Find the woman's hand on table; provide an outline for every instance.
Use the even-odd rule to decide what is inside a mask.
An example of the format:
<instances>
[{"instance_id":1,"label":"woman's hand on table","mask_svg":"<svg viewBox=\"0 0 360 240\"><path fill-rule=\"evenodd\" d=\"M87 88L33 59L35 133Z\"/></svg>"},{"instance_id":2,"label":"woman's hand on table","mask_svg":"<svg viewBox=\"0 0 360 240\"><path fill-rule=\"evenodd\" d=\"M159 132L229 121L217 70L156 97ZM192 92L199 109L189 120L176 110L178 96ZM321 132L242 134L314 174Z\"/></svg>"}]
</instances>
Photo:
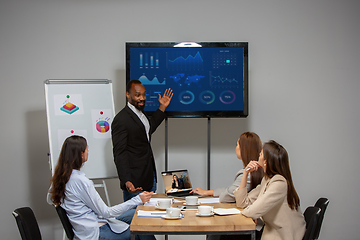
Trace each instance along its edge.
<instances>
[{"instance_id":1,"label":"woman's hand on table","mask_svg":"<svg viewBox=\"0 0 360 240\"><path fill-rule=\"evenodd\" d=\"M150 201L148 200L150 200L153 193L154 192L149 192L145 191L141 193L140 192L139 196L143 203L144 204L148 202Z\"/></svg>"},{"instance_id":2,"label":"woman's hand on table","mask_svg":"<svg viewBox=\"0 0 360 240\"><path fill-rule=\"evenodd\" d=\"M201 188L200 189L199 187L194 189L189 193L196 193L202 196L213 196L213 190L205 190Z\"/></svg>"}]
</instances>

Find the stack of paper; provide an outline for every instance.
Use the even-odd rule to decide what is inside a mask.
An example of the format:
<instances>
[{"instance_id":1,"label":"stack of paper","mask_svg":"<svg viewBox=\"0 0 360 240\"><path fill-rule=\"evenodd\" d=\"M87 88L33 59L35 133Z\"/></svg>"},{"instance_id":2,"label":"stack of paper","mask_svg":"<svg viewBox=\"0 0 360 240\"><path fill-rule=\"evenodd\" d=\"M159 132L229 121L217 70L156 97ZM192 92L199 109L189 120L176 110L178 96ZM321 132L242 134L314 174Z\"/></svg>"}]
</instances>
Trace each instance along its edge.
<instances>
[{"instance_id":1,"label":"stack of paper","mask_svg":"<svg viewBox=\"0 0 360 240\"><path fill-rule=\"evenodd\" d=\"M241 212L241 211L235 208L217 208L213 210L215 214L222 215L240 214Z\"/></svg>"},{"instance_id":2,"label":"stack of paper","mask_svg":"<svg viewBox=\"0 0 360 240\"><path fill-rule=\"evenodd\" d=\"M137 211L138 217L159 217L164 216L166 215L166 211L149 211L139 210Z\"/></svg>"},{"instance_id":3,"label":"stack of paper","mask_svg":"<svg viewBox=\"0 0 360 240\"><path fill-rule=\"evenodd\" d=\"M198 200L200 204L206 204L217 203L221 202L219 200L219 198L199 198Z\"/></svg>"}]
</instances>

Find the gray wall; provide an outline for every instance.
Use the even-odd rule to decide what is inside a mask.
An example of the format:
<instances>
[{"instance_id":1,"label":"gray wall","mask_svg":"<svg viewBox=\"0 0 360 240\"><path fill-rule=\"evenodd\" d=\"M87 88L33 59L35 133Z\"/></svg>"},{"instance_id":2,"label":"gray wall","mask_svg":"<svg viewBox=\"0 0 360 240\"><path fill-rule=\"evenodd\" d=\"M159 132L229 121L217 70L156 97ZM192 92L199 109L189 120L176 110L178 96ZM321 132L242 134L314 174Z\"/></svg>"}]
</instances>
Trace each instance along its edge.
<instances>
[{"instance_id":1,"label":"gray wall","mask_svg":"<svg viewBox=\"0 0 360 240\"><path fill-rule=\"evenodd\" d=\"M0 230L2 239L21 239L11 213L13 209L23 206L32 206L38 219L44 239L61 239L62 231L54 209L46 204L45 198L50 178L47 155L48 141L43 80L54 78L105 78L113 80L116 111L120 110L125 103L125 52L124 45L126 41L248 41L250 62L250 116L245 119L213 119L211 123L212 169L211 187L215 188L231 184L234 175L241 165L234 152L237 137L244 131L256 131L264 142L273 138L283 144L289 153L294 183L300 197L303 210L322 196L329 197L330 203L319 239L358 239L360 232L358 221L360 210L357 204L360 196L358 182L360 129L359 124L360 55L359 2L346 0L291 1L201 0L166 1L154 0L61 0L0 0L0 97L1 101L0 148ZM169 119L169 168L188 168L195 186L206 187L206 163L207 119ZM164 169L164 123L154 135L153 145L159 171ZM118 187L118 179L109 181L111 203L121 202L121 193Z\"/></svg>"}]
</instances>

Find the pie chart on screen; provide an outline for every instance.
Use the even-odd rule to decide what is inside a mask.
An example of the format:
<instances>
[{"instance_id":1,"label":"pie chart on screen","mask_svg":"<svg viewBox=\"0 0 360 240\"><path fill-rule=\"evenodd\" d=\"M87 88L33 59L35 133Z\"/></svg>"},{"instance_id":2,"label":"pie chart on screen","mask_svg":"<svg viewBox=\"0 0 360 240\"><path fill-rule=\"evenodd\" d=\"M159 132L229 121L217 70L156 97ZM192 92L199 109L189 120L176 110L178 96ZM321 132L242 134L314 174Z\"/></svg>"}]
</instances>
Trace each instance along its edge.
<instances>
[{"instance_id":1,"label":"pie chart on screen","mask_svg":"<svg viewBox=\"0 0 360 240\"><path fill-rule=\"evenodd\" d=\"M105 133L109 131L110 127L108 122L103 120L101 120L96 123L96 127L97 131L101 133Z\"/></svg>"},{"instance_id":2,"label":"pie chart on screen","mask_svg":"<svg viewBox=\"0 0 360 240\"><path fill-rule=\"evenodd\" d=\"M230 104L234 102L236 98L235 94L234 93L234 92L227 90L225 91L223 91L220 95L220 101L225 104Z\"/></svg>"}]
</instances>

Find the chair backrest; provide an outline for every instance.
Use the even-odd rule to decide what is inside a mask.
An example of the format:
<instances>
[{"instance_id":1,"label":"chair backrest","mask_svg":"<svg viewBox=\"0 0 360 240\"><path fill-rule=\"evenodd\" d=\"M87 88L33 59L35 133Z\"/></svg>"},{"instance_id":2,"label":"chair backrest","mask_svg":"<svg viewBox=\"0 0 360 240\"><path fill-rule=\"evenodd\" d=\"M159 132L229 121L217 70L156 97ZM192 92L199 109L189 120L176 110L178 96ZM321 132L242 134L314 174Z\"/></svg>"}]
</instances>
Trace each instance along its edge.
<instances>
[{"instance_id":1,"label":"chair backrest","mask_svg":"<svg viewBox=\"0 0 360 240\"><path fill-rule=\"evenodd\" d=\"M67 215L66 216L66 212L60 205L56 205L55 207L58 215L62 224L66 234L68 238L68 239L72 240L74 238L74 234L72 226Z\"/></svg>"},{"instance_id":2,"label":"chair backrest","mask_svg":"<svg viewBox=\"0 0 360 240\"><path fill-rule=\"evenodd\" d=\"M321 209L318 207L313 206L309 206L305 211L304 213L304 217L306 222L306 229L305 234L303 238L303 240L313 240L315 236L315 232L318 220L320 215Z\"/></svg>"},{"instance_id":3,"label":"chair backrest","mask_svg":"<svg viewBox=\"0 0 360 240\"><path fill-rule=\"evenodd\" d=\"M320 231L322 224L325 212L329 203L329 200L326 198L319 198L315 204L315 206L320 208L321 210L317 225L315 232L314 240L319 238Z\"/></svg>"},{"instance_id":4,"label":"chair backrest","mask_svg":"<svg viewBox=\"0 0 360 240\"><path fill-rule=\"evenodd\" d=\"M22 240L40 240L42 239L39 227L35 216L31 208L29 207L23 207L21 208L15 209L13 213L12 213L16 220L17 224Z\"/></svg>"}]
</instances>

